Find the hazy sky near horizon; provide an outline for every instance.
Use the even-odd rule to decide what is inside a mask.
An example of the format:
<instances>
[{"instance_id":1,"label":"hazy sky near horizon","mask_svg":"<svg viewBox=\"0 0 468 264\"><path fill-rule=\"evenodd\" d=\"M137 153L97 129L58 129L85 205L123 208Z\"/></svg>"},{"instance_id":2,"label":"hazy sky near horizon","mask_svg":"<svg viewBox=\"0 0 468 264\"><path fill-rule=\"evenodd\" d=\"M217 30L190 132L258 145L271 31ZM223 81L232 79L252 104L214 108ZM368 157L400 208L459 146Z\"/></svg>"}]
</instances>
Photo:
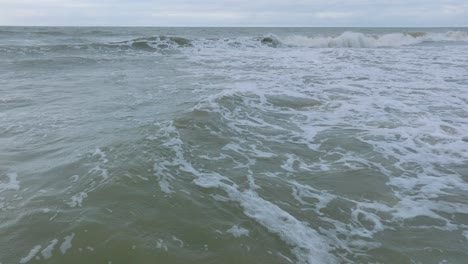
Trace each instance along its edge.
<instances>
[{"instance_id":1,"label":"hazy sky near horizon","mask_svg":"<svg viewBox=\"0 0 468 264\"><path fill-rule=\"evenodd\" d=\"M77 26L468 26L468 0L334 0L182 0L26 0L0 0L0 25Z\"/></svg>"}]
</instances>

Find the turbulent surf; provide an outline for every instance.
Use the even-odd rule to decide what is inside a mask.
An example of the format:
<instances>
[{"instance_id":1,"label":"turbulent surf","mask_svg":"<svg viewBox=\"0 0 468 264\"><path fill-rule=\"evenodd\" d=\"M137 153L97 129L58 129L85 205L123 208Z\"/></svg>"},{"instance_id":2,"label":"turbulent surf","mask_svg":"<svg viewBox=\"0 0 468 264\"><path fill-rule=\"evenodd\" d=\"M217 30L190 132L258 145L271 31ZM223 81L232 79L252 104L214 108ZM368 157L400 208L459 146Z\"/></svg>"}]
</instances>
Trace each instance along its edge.
<instances>
[{"instance_id":1,"label":"turbulent surf","mask_svg":"<svg viewBox=\"0 0 468 264\"><path fill-rule=\"evenodd\" d=\"M464 28L410 29L364 28L42 28L1 27L0 32L0 263L390 263L466 263L468 252L468 30Z\"/></svg>"}]
</instances>

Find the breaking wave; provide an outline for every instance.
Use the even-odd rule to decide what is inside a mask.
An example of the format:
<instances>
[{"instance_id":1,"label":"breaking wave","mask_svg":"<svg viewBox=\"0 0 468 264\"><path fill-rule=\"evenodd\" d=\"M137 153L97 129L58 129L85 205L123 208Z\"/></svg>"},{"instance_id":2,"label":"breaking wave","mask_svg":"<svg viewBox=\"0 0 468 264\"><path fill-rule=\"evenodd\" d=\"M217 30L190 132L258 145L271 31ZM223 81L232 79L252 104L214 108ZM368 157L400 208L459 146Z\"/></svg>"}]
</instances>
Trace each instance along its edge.
<instances>
[{"instance_id":1,"label":"breaking wave","mask_svg":"<svg viewBox=\"0 0 468 264\"><path fill-rule=\"evenodd\" d=\"M69 53L84 50L93 50L101 52L106 51L136 51L155 52L167 50L173 50L185 47L192 47L192 41L186 38L171 36L172 37L164 36L154 36L150 37L145 37L122 41L114 42L100 42L82 43L54 44L38 45L28 46L10 45L12 46L4 45L5 46L0 45L0 52L11 53L16 52L23 53L39 53L48 52Z\"/></svg>"},{"instance_id":2,"label":"breaking wave","mask_svg":"<svg viewBox=\"0 0 468 264\"><path fill-rule=\"evenodd\" d=\"M164 36L154 36L152 37L148 37L138 38L126 41L116 42L109 44L111 45L124 46L128 46L135 49L148 51L152 51L171 48L186 47L191 47L192 45L191 40L185 38L170 36L172 37Z\"/></svg>"},{"instance_id":3,"label":"breaking wave","mask_svg":"<svg viewBox=\"0 0 468 264\"><path fill-rule=\"evenodd\" d=\"M369 35L361 33L348 31L336 36L318 36L314 37L301 35L295 35L280 37L272 35L260 38L260 41L264 44L274 47L286 46L293 47L331 48L366 48L389 47L398 47L410 45L414 45L429 42L441 42L468 41L468 32L456 31L449 31L445 33L431 33L421 32L399 33L395 33L380 35Z\"/></svg>"},{"instance_id":4,"label":"breaking wave","mask_svg":"<svg viewBox=\"0 0 468 264\"><path fill-rule=\"evenodd\" d=\"M411 32L376 35L367 34L356 32L348 31L336 36L311 36L299 35L277 36L273 34L259 37L250 37L200 39L196 38L192 39L172 36L159 36L138 38L126 41L110 43L110 45L127 46L137 50L152 51L168 49L174 49L190 47L203 48L208 48L219 47L231 49L246 48L259 48L267 46L275 48L296 47L325 48L369 48L392 47L398 47L428 43L468 42L468 32L460 31L450 31L443 33Z\"/></svg>"},{"instance_id":5,"label":"breaking wave","mask_svg":"<svg viewBox=\"0 0 468 264\"><path fill-rule=\"evenodd\" d=\"M395 33L375 35L348 31L335 36L329 35L314 36L300 35L287 35L279 36L272 34L261 36L251 36L228 38L197 38L199 37L188 38L177 36L166 36L162 35L136 38L132 39L113 42L96 42L82 43L53 44L19 45L0 45L0 53L21 54L31 54L49 52L65 53L69 54L82 50L94 50L100 52L126 52L130 51L143 52L160 52L180 50L198 51L202 49L221 49L225 50L234 49L282 48L383 48L387 47L394 48L421 44L428 45L450 45L461 43L468 42L468 32L462 31L450 31L443 33L413 32L405 33ZM6 31L0 31L0 34L5 34Z\"/></svg>"}]
</instances>

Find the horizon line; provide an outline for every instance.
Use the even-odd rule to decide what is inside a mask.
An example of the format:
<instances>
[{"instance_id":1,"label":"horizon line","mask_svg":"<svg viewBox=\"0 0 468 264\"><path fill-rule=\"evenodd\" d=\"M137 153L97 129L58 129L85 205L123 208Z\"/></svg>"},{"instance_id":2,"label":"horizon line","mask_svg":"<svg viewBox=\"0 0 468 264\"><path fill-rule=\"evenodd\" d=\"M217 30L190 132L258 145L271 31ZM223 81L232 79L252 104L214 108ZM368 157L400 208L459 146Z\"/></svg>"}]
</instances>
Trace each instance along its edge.
<instances>
[{"instance_id":1,"label":"horizon line","mask_svg":"<svg viewBox=\"0 0 468 264\"><path fill-rule=\"evenodd\" d=\"M0 27L67 27L90 28L94 27L125 28L468 28L468 25L458 26L416 26L412 25L404 26L322 26L300 25L247 25L249 26L241 25L227 25L215 26L199 25L195 26L191 25L0 25Z\"/></svg>"}]
</instances>

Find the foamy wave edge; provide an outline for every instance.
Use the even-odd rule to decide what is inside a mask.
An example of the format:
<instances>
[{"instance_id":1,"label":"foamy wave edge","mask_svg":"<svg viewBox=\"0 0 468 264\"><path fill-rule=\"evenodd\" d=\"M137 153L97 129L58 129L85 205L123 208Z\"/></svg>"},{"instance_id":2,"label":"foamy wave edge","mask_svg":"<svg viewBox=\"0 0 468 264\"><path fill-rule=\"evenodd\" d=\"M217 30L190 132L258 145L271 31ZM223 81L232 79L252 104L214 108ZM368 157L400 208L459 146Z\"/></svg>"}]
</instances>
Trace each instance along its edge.
<instances>
[{"instance_id":1,"label":"foamy wave edge","mask_svg":"<svg viewBox=\"0 0 468 264\"><path fill-rule=\"evenodd\" d=\"M397 47L420 44L426 42L468 42L468 32L460 31L450 31L443 33L411 32L405 33L392 33L380 35L372 35L356 32L348 31L336 36L318 36L314 37L301 35L294 35L279 37L274 35L266 36L261 39L262 43L272 46L281 46L281 45L297 47L326 48L367 48L390 47Z\"/></svg>"}]
</instances>

